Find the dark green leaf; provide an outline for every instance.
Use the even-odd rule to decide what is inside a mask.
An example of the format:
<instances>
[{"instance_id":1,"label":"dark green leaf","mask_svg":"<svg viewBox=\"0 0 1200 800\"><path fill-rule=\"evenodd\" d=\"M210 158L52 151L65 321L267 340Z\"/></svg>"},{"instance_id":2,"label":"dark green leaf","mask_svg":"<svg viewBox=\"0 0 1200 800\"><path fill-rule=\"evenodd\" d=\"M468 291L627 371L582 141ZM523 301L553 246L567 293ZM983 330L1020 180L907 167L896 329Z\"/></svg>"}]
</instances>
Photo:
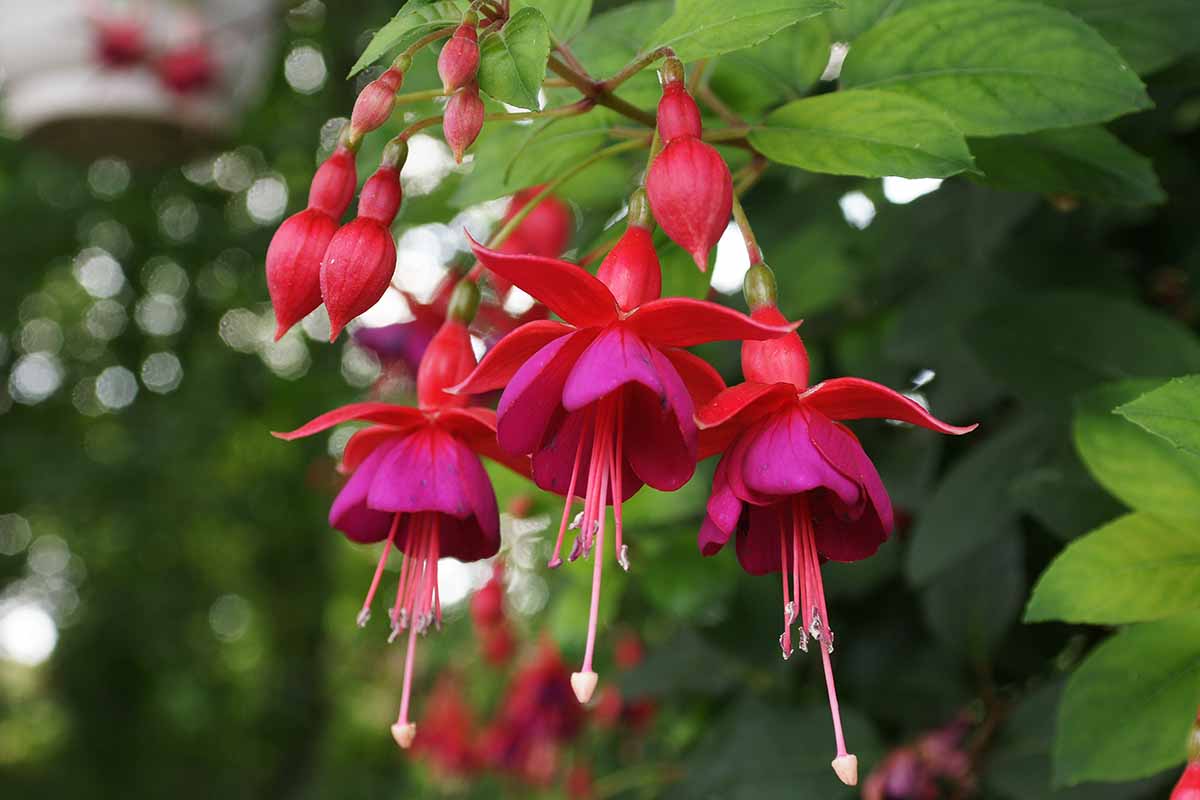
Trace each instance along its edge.
<instances>
[{"instance_id":1,"label":"dark green leaf","mask_svg":"<svg viewBox=\"0 0 1200 800\"><path fill-rule=\"evenodd\" d=\"M986 368L1022 400L1031 403L1064 404L1078 392L1104 382L1139 376L1167 377L1200 370L1200 343L1183 325L1136 304L1089 293L1064 291L1027 295L1022 300L993 307L976 318L967 329L968 339Z\"/></svg>"},{"instance_id":2,"label":"dark green leaf","mask_svg":"<svg viewBox=\"0 0 1200 800\"><path fill-rule=\"evenodd\" d=\"M772 160L816 172L873 177L896 175L904 177L942 177L973 169L972 158L961 133L937 107L897 93L869 90L838 92L797 100L776 110L750 132L749 139L758 150Z\"/></svg>"},{"instance_id":3,"label":"dark green leaf","mask_svg":"<svg viewBox=\"0 0 1200 800\"><path fill-rule=\"evenodd\" d=\"M1098 126L1045 131L1027 135L971 140L970 145L985 183L1003 188L1085 196L1117 204L1140 205L1161 203L1166 199L1151 162L1124 144L1109 132Z\"/></svg>"},{"instance_id":4,"label":"dark green leaf","mask_svg":"<svg viewBox=\"0 0 1200 800\"><path fill-rule=\"evenodd\" d=\"M1011 524L992 541L976 550L939 575L922 592L921 600L926 622L935 635L952 651L974 663L987 663L1009 628L1017 620L1026 589L1023 562L1023 549L1019 528Z\"/></svg>"},{"instance_id":5,"label":"dark green leaf","mask_svg":"<svg viewBox=\"0 0 1200 800\"><path fill-rule=\"evenodd\" d=\"M545 75L550 48L549 28L546 19L537 8L527 7L517 11L499 31L487 34L480 40L480 62L478 80L480 89L495 99L521 108L538 109L539 94Z\"/></svg>"},{"instance_id":6,"label":"dark green leaf","mask_svg":"<svg viewBox=\"0 0 1200 800\"><path fill-rule=\"evenodd\" d=\"M1072 15L1034 3L998 0L963 3L953 0L922 5L893 15L860 37L849 52L841 76L844 85L851 88L880 88L903 92L941 106L967 135L988 136L1030 132L1044 128L1077 126L1099 122L1152 106L1141 82L1111 45Z\"/></svg>"},{"instance_id":7,"label":"dark green leaf","mask_svg":"<svg viewBox=\"0 0 1200 800\"><path fill-rule=\"evenodd\" d=\"M838 7L832 0L741 0L735 3L724 0L677 0L674 13L646 40L642 50L647 51L666 46L672 47L680 59L686 62L715 56L753 46L765 40L773 34L799 21Z\"/></svg>"},{"instance_id":8,"label":"dark green leaf","mask_svg":"<svg viewBox=\"0 0 1200 800\"><path fill-rule=\"evenodd\" d=\"M1175 379L1137 399L1118 408L1117 412L1146 430L1161 437L1180 449L1192 455L1200 456L1200 376L1192 376Z\"/></svg>"},{"instance_id":9,"label":"dark green leaf","mask_svg":"<svg viewBox=\"0 0 1200 800\"><path fill-rule=\"evenodd\" d=\"M1145 777L1185 760L1188 736L1200 701L1200 615L1193 614L1128 627L1096 648L1070 678L1062 706L1054 755L1056 784L1071 785L1087 780L1127 780Z\"/></svg>"},{"instance_id":10,"label":"dark green leaf","mask_svg":"<svg viewBox=\"0 0 1200 800\"><path fill-rule=\"evenodd\" d=\"M378 60L390 51L411 44L421 37L439 29L459 24L471 5L470 0L438 0L431 3L408 3L387 23L377 31L351 70L350 76L355 75Z\"/></svg>"},{"instance_id":11,"label":"dark green leaf","mask_svg":"<svg viewBox=\"0 0 1200 800\"><path fill-rule=\"evenodd\" d=\"M1200 15L1194 0L1042 0L1076 15L1098 31L1107 41L1116 46L1139 74L1148 74L1169 65L1182 56L1200 49Z\"/></svg>"},{"instance_id":12,"label":"dark green leaf","mask_svg":"<svg viewBox=\"0 0 1200 800\"><path fill-rule=\"evenodd\" d=\"M831 11L828 15L829 22L837 39L843 41L851 41L874 26L882 19L905 7L903 0L856 0L852 2L843 2L842 8Z\"/></svg>"},{"instance_id":13,"label":"dark green leaf","mask_svg":"<svg viewBox=\"0 0 1200 800\"><path fill-rule=\"evenodd\" d=\"M1200 520L1200 457L1184 451L1113 412L1115 408L1143 393L1154 384L1148 382L1129 382L1101 388L1078 399L1074 426L1075 441L1082 459L1101 485L1129 506L1162 517L1185 520L1192 524Z\"/></svg>"},{"instance_id":14,"label":"dark green leaf","mask_svg":"<svg viewBox=\"0 0 1200 800\"><path fill-rule=\"evenodd\" d=\"M536 123L528 132L521 146L507 158L506 180L510 182L517 180L531 184L545 182L602 147L607 139L608 131L616 119L616 113L602 108L584 115L554 119Z\"/></svg>"},{"instance_id":15,"label":"dark green leaf","mask_svg":"<svg viewBox=\"0 0 1200 800\"><path fill-rule=\"evenodd\" d=\"M654 648L644 660L621 678L621 690L632 698L672 696L681 693L718 694L727 690L736 683L743 668L736 658L713 646L692 629L683 629L661 645ZM695 668L700 664L704 665L703 669Z\"/></svg>"},{"instance_id":16,"label":"dark green leaf","mask_svg":"<svg viewBox=\"0 0 1200 800\"><path fill-rule=\"evenodd\" d=\"M708 80L713 90L735 110L746 115L755 116L783 101L796 99L806 94L821 76L828 62L832 43L829 28L824 18L816 18L801 22L774 35L756 47L727 54L718 61Z\"/></svg>"},{"instance_id":17,"label":"dark green leaf","mask_svg":"<svg viewBox=\"0 0 1200 800\"><path fill-rule=\"evenodd\" d=\"M1030 514L1060 539L1070 540L1080 536L1121 514L1124 508L1093 479L1080 460L1070 437L1063 437L1064 441L1050 457L1017 477L1012 486L1012 496L1021 509Z\"/></svg>"},{"instance_id":18,"label":"dark green leaf","mask_svg":"<svg viewBox=\"0 0 1200 800\"><path fill-rule=\"evenodd\" d=\"M585 27L592 10L592 0L512 0L511 9L514 14L524 7L533 7L538 9L545 17L554 36L565 42Z\"/></svg>"}]
</instances>

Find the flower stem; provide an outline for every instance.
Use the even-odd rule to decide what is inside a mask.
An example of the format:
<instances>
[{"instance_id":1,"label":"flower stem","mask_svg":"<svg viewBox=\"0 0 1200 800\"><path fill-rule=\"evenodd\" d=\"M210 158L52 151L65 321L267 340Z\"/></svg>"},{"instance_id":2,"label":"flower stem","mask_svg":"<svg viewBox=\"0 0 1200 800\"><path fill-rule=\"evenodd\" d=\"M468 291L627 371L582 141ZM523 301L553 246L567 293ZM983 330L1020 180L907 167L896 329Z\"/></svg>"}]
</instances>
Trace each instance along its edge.
<instances>
[{"instance_id":1,"label":"flower stem","mask_svg":"<svg viewBox=\"0 0 1200 800\"><path fill-rule=\"evenodd\" d=\"M552 56L547 64L553 72L566 80L586 97L594 99L597 104L607 107L633 120L652 128L655 124L655 115L639 108L605 90L603 86L575 70L558 58Z\"/></svg>"},{"instance_id":2,"label":"flower stem","mask_svg":"<svg viewBox=\"0 0 1200 800\"><path fill-rule=\"evenodd\" d=\"M422 37L412 44L404 51L404 55L413 58L421 49L430 44L452 35L454 27L448 27L430 33Z\"/></svg>"},{"instance_id":3,"label":"flower stem","mask_svg":"<svg viewBox=\"0 0 1200 800\"><path fill-rule=\"evenodd\" d=\"M673 57L675 54L672 48L668 47L661 47L637 57L615 74L598 85L603 92L611 92L651 64L663 58Z\"/></svg>"},{"instance_id":4,"label":"flower stem","mask_svg":"<svg viewBox=\"0 0 1200 800\"><path fill-rule=\"evenodd\" d=\"M446 96L441 88L395 95L395 105L403 105L432 100Z\"/></svg>"},{"instance_id":5,"label":"flower stem","mask_svg":"<svg viewBox=\"0 0 1200 800\"><path fill-rule=\"evenodd\" d=\"M591 77L586 68L578 59L567 45L552 34L551 39L554 50L558 53L564 62L572 69L582 76L591 81Z\"/></svg>"},{"instance_id":6,"label":"flower stem","mask_svg":"<svg viewBox=\"0 0 1200 800\"><path fill-rule=\"evenodd\" d=\"M762 254L744 209L736 192L733 198L733 216L741 232L749 257L751 267L762 262Z\"/></svg>"}]
</instances>

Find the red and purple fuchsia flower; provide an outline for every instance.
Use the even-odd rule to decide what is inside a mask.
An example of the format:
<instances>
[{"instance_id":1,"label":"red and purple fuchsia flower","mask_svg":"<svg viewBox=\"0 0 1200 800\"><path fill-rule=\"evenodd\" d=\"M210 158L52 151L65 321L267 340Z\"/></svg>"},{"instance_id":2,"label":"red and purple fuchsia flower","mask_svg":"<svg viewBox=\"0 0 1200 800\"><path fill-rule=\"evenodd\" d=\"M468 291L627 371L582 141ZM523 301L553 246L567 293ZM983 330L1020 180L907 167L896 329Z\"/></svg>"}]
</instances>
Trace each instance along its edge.
<instances>
[{"instance_id":1,"label":"red and purple fuchsia flower","mask_svg":"<svg viewBox=\"0 0 1200 800\"><path fill-rule=\"evenodd\" d=\"M681 348L712 341L774 338L793 329L789 324L757 321L721 305L685 298L661 298L661 268L651 239L649 211L641 189L631 198L628 229L601 264L596 277L574 263L536 256L504 253L473 245L482 266L533 296L565 321L530 322L500 341L456 390L473 395L504 387L497 411L498 444L510 454L531 454L535 484L567 498L550 567L558 567L574 497L584 499L583 513L569 526L580 530L568 557L571 561L595 552L592 595L583 667L571 677L579 702L588 702L598 681L593 665L608 505L614 508L613 551L622 568L629 569L628 549L623 540L621 505L646 484L663 491L676 491L693 476L699 438L693 419L695 405L711 398L725 386L712 366Z\"/></svg>"},{"instance_id":2,"label":"red and purple fuchsia flower","mask_svg":"<svg viewBox=\"0 0 1200 800\"><path fill-rule=\"evenodd\" d=\"M358 420L374 424L354 434L345 447L341 468L352 475L334 501L329 514L330 524L358 543L384 542L384 547L357 622L364 626L392 548L405 555L391 612L391 640L408 630L408 642L400 711L391 732L399 745L407 749L416 733L416 725L408 718L416 639L442 622L437 570L439 558L450 557L469 563L496 555L500 544L498 508L494 490L479 458L480 454L528 475L527 460L500 452L496 445L496 416L490 409L470 407L467 395L446 393L445 389L462 381L477 365L467 329L479 300L477 286L464 280L455 291L447 321L429 345L418 372L418 408L378 403L359 403L338 408L279 438L289 440L312 435L347 421Z\"/></svg>"},{"instance_id":3,"label":"red and purple fuchsia flower","mask_svg":"<svg viewBox=\"0 0 1200 800\"><path fill-rule=\"evenodd\" d=\"M836 378L809 387L809 361L800 335L793 333L769 342L746 341L742 347L743 384L722 391L698 411L702 456L722 453L698 541L703 555L714 556L733 538L741 567L754 576L780 572L782 580L783 631L779 640L785 660L793 653L792 626L799 622L798 648L807 653L811 636L821 654L838 749L832 766L842 781L852 786L857 782L857 758L846 750L831 663L834 639L825 600L820 567L823 561L853 562L872 556L894 529L891 502L875 468L852 432L841 421L874 417L901 421L947 434L966 434L977 426L958 427L941 422L914 401L879 384L856 378ZM746 275L746 298L755 320L776 326L786 321L775 305L775 282L769 267L759 262Z\"/></svg>"}]
</instances>

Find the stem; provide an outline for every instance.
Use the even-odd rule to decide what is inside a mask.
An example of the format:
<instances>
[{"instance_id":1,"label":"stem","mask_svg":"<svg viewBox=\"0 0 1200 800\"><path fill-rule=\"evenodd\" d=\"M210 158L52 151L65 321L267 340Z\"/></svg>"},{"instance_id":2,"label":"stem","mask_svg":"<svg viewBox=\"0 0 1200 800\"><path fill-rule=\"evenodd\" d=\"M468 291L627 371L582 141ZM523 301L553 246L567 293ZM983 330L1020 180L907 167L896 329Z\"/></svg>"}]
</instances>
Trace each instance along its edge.
<instances>
[{"instance_id":1,"label":"stem","mask_svg":"<svg viewBox=\"0 0 1200 800\"><path fill-rule=\"evenodd\" d=\"M751 163L742 168L734 177L734 188L735 196L744 195L762 177L769 165L769 161L763 156L756 154Z\"/></svg>"},{"instance_id":2,"label":"stem","mask_svg":"<svg viewBox=\"0 0 1200 800\"><path fill-rule=\"evenodd\" d=\"M696 90L696 96L720 117L726 123L733 126L745 126L746 122L743 118L730 108L715 94L707 83L702 83Z\"/></svg>"},{"instance_id":3,"label":"stem","mask_svg":"<svg viewBox=\"0 0 1200 800\"><path fill-rule=\"evenodd\" d=\"M445 96L444 92L440 89L432 89L428 90L395 95L395 102L396 106L432 100Z\"/></svg>"},{"instance_id":4,"label":"stem","mask_svg":"<svg viewBox=\"0 0 1200 800\"><path fill-rule=\"evenodd\" d=\"M675 56L673 49L668 46L661 47L637 57L618 72L611 77L599 83L600 90L607 93L611 92L645 68L656 61L666 58Z\"/></svg>"},{"instance_id":5,"label":"stem","mask_svg":"<svg viewBox=\"0 0 1200 800\"><path fill-rule=\"evenodd\" d=\"M750 265L753 266L762 262L762 255L744 209L736 192L733 198L733 215L743 237L749 256Z\"/></svg>"},{"instance_id":6,"label":"stem","mask_svg":"<svg viewBox=\"0 0 1200 800\"><path fill-rule=\"evenodd\" d=\"M595 101L591 98L584 98L576 102L565 106L547 109L518 112L499 112L486 114L484 118L487 121L511 121L546 118L554 118L574 116L585 113L595 106Z\"/></svg>"},{"instance_id":7,"label":"stem","mask_svg":"<svg viewBox=\"0 0 1200 800\"><path fill-rule=\"evenodd\" d=\"M701 59L695 63L692 75L687 87L690 94L695 95L702 82L705 80L705 71L708 63L708 59Z\"/></svg>"},{"instance_id":8,"label":"stem","mask_svg":"<svg viewBox=\"0 0 1200 800\"><path fill-rule=\"evenodd\" d=\"M418 132L427 128L442 124L445 115L440 114L421 119L411 124L395 137L397 140L406 141L413 135Z\"/></svg>"},{"instance_id":9,"label":"stem","mask_svg":"<svg viewBox=\"0 0 1200 800\"><path fill-rule=\"evenodd\" d=\"M656 122L654 114L638 108L624 100L609 93L603 86L580 74L557 58L552 56L548 62L549 68L558 75L566 80L586 97L591 98L598 104L609 108L633 120L649 127L654 127Z\"/></svg>"},{"instance_id":10,"label":"stem","mask_svg":"<svg viewBox=\"0 0 1200 800\"><path fill-rule=\"evenodd\" d=\"M704 131L702 135L702 139L707 142L726 142L731 143L737 140L744 140L751 129L743 123L740 123L733 127Z\"/></svg>"},{"instance_id":11,"label":"stem","mask_svg":"<svg viewBox=\"0 0 1200 800\"><path fill-rule=\"evenodd\" d=\"M489 238L486 247L493 248L502 244L529 214L550 194L558 187L590 166L611 156L645 147L648 142L644 139L623 142L601 149L545 184L540 192L531 198L515 215Z\"/></svg>"},{"instance_id":12,"label":"stem","mask_svg":"<svg viewBox=\"0 0 1200 800\"><path fill-rule=\"evenodd\" d=\"M590 75L584 66L573 53L568 46L552 34L551 39L554 50L557 51L565 63L578 73L591 81Z\"/></svg>"},{"instance_id":13,"label":"stem","mask_svg":"<svg viewBox=\"0 0 1200 800\"><path fill-rule=\"evenodd\" d=\"M404 55L412 58L424 47L443 38L447 38L452 35L454 27L447 27L447 28L435 31L419 39L404 51Z\"/></svg>"}]
</instances>

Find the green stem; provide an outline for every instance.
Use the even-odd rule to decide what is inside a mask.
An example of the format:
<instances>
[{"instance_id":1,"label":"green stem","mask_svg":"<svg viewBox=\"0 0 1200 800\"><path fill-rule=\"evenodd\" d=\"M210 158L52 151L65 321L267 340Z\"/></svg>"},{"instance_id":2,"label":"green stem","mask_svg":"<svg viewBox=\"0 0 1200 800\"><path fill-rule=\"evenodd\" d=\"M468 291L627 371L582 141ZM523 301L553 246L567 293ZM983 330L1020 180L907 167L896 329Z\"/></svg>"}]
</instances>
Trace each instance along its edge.
<instances>
[{"instance_id":1,"label":"green stem","mask_svg":"<svg viewBox=\"0 0 1200 800\"><path fill-rule=\"evenodd\" d=\"M592 165L612 156L646 147L646 140L635 140L618 143L599 150L550 181L535 195L510 219L489 238L487 244L488 248L495 248L504 242L507 238L538 205L557 188Z\"/></svg>"},{"instance_id":2,"label":"green stem","mask_svg":"<svg viewBox=\"0 0 1200 800\"><path fill-rule=\"evenodd\" d=\"M395 106L410 104L436 99L445 95L442 89L431 89L427 90L396 95L395 100Z\"/></svg>"},{"instance_id":3,"label":"green stem","mask_svg":"<svg viewBox=\"0 0 1200 800\"><path fill-rule=\"evenodd\" d=\"M558 52L564 62L568 65L575 71L590 81L591 79L590 75L584 66L573 53L568 46L552 34L551 39L554 50Z\"/></svg>"},{"instance_id":4,"label":"green stem","mask_svg":"<svg viewBox=\"0 0 1200 800\"><path fill-rule=\"evenodd\" d=\"M411 59L424 47L443 38L447 38L452 35L454 27L448 27L443 29L432 32L419 39L406 49L403 54Z\"/></svg>"},{"instance_id":5,"label":"green stem","mask_svg":"<svg viewBox=\"0 0 1200 800\"><path fill-rule=\"evenodd\" d=\"M735 193L732 206L734 218L741 232L749 257L751 267L762 262L762 254L739 197Z\"/></svg>"},{"instance_id":6,"label":"green stem","mask_svg":"<svg viewBox=\"0 0 1200 800\"><path fill-rule=\"evenodd\" d=\"M622 84L648 66L658 60L674 56L673 48L669 47L661 47L637 57L618 72L598 85L603 92L612 92Z\"/></svg>"},{"instance_id":7,"label":"green stem","mask_svg":"<svg viewBox=\"0 0 1200 800\"><path fill-rule=\"evenodd\" d=\"M735 127L722 128L714 130L707 130L702 133L702 140L709 142L734 142L740 140L744 140L750 130L749 126L733 126Z\"/></svg>"},{"instance_id":8,"label":"green stem","mask_svg":"<svg viewBox=\"0 0 1200 800\"><path fill-rule=\"evenodd\" d=\"M655 124L655 115L639 108L605 90L602 86L576 71L559 59L552 56L548 63L549 68L558 75L566 80L584 96L592 99L598 104L609 108L633 120L652 128Z\"/></svg>"}]
</instances>

